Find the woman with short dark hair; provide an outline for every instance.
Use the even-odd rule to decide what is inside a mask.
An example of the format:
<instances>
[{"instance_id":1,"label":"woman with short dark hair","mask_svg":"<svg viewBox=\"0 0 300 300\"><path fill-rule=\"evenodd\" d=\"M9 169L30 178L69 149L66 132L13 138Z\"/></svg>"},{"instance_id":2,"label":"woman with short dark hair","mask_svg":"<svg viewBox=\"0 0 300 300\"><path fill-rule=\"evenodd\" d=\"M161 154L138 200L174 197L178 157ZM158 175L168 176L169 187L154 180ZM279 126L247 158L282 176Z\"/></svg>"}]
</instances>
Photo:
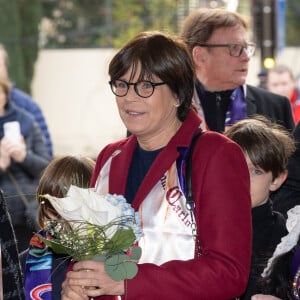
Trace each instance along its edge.
<instances>
[{"instance_id":1,"label":"woman with short dark hair","mask_svg":"<svg viewBox=\"0 0 300 300\"><path fill-rule=\"evenodd\" d=\"M249 176L246 163L241 149L234 143L219 133L213 132L204 132L199 138L201 120L193 108L194 74L192 61L186 46L182 41L159 32L144 32L137 35L115 55L109 66L110 84L112 91L115 95L120 117L128 130L133 134L129 137L106 146L99 154L92 180L92 186L101 194L109 193L123 195L139 213L144 234L139 242L142 252L136 277L126 280L114 281L105 273L103 262L83 261L74 264L73 271L68 272L63 284L62 299L87 299L87 296L105 299L116 299L124 295L125 299L141 299L145 300L162 299L182 300L215 299L230 299L242 294L248 278L251 254L251 210L249 188ZM195 207L186 203L187 188L184 182L186 175L185 167L192 140L196 141L192 157L192 188ZM76 272L80 269L89 269L89 272ZM97 288L88 289L89 285Z\"/></svg>"}]
</instances>

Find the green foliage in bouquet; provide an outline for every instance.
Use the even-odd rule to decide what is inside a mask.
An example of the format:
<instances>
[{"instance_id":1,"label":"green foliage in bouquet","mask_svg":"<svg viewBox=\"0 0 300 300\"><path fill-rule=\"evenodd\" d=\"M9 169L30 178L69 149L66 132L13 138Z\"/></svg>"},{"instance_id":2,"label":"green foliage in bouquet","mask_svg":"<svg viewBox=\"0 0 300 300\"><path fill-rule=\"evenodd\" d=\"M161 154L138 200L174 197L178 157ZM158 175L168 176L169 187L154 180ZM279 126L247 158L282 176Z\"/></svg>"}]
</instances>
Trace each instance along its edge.
<instances>
[{"instance_id":1,"label":"green foliage in bouquet","mask_svg":"<svg viewBox=\"0 0 300 300\"><path fill-rule=\"evenodd\" d=\"M84 221L50 220L49 219L47 229L52 239L47 239L39 235L45 244L52 249L55 253L67 255L77 261L88 260L103 261L105 265L105 269L111 278L117 281L134 278L138 270L137 263L141 255L141 248L137 246L132 246L136 240L136 236L132 228L135 218L123 216L112 221L106 225L100 226Z\"/></svg>"}]
</instances>

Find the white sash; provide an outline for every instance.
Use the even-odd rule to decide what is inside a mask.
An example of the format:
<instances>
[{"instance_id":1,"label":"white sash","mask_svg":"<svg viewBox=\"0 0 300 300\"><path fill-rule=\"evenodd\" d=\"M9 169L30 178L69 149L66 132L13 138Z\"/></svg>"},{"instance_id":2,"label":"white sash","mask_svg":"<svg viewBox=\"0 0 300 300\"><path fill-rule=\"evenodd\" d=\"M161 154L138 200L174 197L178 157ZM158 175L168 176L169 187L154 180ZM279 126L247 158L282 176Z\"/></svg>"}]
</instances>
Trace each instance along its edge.
<instances>
[{"instance_id":1,"label":"white sash","mask_svg":"<svg viewBox=\"0 0 300 300\"><path fill-rule=\"evenodd\" d=\"M175 161L171 167L149 193L144 200L139 209L143 232L143 236L139 242L139 245L142 249L142 256L139 263L153 263L158 265L171 260L186 260L194 258L195 243L192 235L191 220L189 212L184 205L186 200L180 187ZM111 157L105 164L101 170L95 187L97 192L104 194L108 192L108 176L111 163ZM113 156L119 154L114 152Z\"/></svg>"}]
</instances>

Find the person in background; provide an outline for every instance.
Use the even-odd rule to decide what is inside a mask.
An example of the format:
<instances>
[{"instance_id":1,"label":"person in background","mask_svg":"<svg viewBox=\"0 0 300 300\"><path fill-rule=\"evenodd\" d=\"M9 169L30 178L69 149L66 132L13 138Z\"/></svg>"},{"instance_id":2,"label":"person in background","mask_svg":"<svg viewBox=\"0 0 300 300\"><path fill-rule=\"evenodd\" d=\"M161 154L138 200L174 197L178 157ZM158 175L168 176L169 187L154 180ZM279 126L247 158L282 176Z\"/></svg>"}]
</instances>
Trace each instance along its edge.
<instances>
[{"instance_id":1,"label":"person in background","mask_svg":"<svg viewBox=\"0 0 300 300\"><path fill-rule=\"evenodd\" d=\"M41 172L48 164L51 160L46 147L45 140L42 135L40 128L31 115L17 106L9 99L10 83L4 79L0 79L0 174L0 185L3 192L12 221L18 244L18 250L21 251L25 249L36 225L35 217L36 209L34 205L31 204L35 202L35 192ZM16 121L20 124L20 136L15 140L8 136L4 135L4 127L6 123Z\"/></svg>"},{"instance_id":2,"label":"person in background","mask_svg":"<svg viewBox=\"0 0 300 300\"><path fill-rule=\"evenodd\" d=\"M38 123L45 138L48 151L51 158L53 157L53 150L51 137L48 128L45 118L42 111L40 107L31 97L31 96L17 88L9 79L8 68L9 63L9 59L8 54L4 46L0 43L0 77L1 77L9 81L11 86L10 90L10 94L9 96L12 101L19 107L24 109L31 114L32 114L36 121Z\"/></svg>"},{"instance_id":3,"label":"person in background","mask_svg":"<svg viewBox=\"0 0 300 300\"><path fill-rule=\"evenodd\" d=\"M0 233L0 240L1 262L1 266L0 271L2 274L1 278L2 282L1 283L3 295L3 300L24 300L23 281L18 255L15 238L11 221L10 216L7 210L6 204L4 199L2 191L0 189L0 224L1 228Z\"/></svg>"},{"instance_id":4,"label":"person in background","mask_svg":"<svg viewBox=\"0 0 300 300\"><path fill-rule=\"evenodd\" d=\"M278 189L286 179L287 175L287 167L288 161L295 149L295 144L292 135L285 129L263 117L258 115L254 118L245 119L237 122L226 131L225 135L240 145L245 155L248 166L250 177L250 190L252 206L252 262L250 276L247 288L245 292L240 298L242 300L248 300L259 291L258 284L262 273L281 238L287 234L285 223L285 219L283 215L273 210L270 198L270 193Z\"/></svg>"},{"instance_id":5,"label":"person in background","mask_svg":"<svg viewBox=\"0 0 300 300\"><path fill-rule=\"evenodd\" d=\"M48 200L42 196L48 194L60 198L65 197L71 184L80 187L85 188L89 187L92 174L96 162L87 157L67 155L58 157L51 162L44 171L41 177L37 188L36 195L38 206L38 222L40 229L39 234L45 236L50 233L47 230L47 222L48 220L61 218ZM30 294L38 290L40 295L47 298L42 299L60 299L61 293L61 285L68 267L70 263L70 259L66 259L64 255L59 255L53 252L52 249L45 245L37 235L33 235L27 250L20 254L20 258L24 275L25 299L31 299ZM46 287L43 289L39 288L42 285Z\"/></svg>"},{"instance_id":6,"label":"person in background","mask_svg":"<svg viewBox=\"0 0 300 300\"><path fill-rule=\"evenodd\" d=\"M275 95L263 89L245 84L248 72L249 61L255 50L255 44L248 41L247 34L248 26L244 17L238 13L227 11L223 9L200 8L192 12L185 20L180 34L187 44L190 52L192 56L196 73L195 91L194 98L198 111L203 120L202 127L223 133L226 129L237 121L256 114L261 114L291 130L294 128L294 122L289 101L286 97Z\"/></svg>"},{"instance_id":7,"label":"person in background","mask_svg":"<svg viewBox=\"0 0 300 300\"><path fill-rule=\"evenodd\" d=\"M267 89L266 85L267 79L267 74L268 74L266 69L264 68L262 68L260 72L257 75L259 82L258 87L262 88L263 89Z\"/></svg>"},{"instance_id":8,"label":"person in background","mask_svg":"<svg viewBox=\"0 0 300 300\"><path fill-rule=\"evenodd\" d=\"M297 86L297 82L295 78L291 69L284 65L278 65L273 68L268 70L267 81L266 85L268 90L273 93L281 95L287 97L290 101L294 118L296 125L300 120L300 90Z\"/></svg>"},{"instance_id":9,"label":"person in background","mask_svg":"<svg viewBox=\"0 0 300 300\"><path fill-rule=\"evenodd\" d=\"M188 300L209 299L231 299L243 293L248 279L251 256L251 208L249 175L244 156L239 146L221 134L210 131L202 133L199 127L201 120L192 105L194 86L194 77L193 64L185 43L181 40L156 31L140 33L126 44L113 58L109 65L110 85L115 96L119 114L126 127L131 133L129 137L106 146L98 156L91 184L99 194L109 193L123 195L140 214L143 235L139 243L142 249L142 256L139 262L137 275L132 279L117 281L112 280L105 272L103 262L87 261L77 262L67 274L62 288L62 300L87 299L87 296L102 299L114 299L118 296L124 296L127 300L139 299L148 300L159 299ZM185 165L192 140L196 141L192 157L192 188L194 205L186 205ZM89 269L89 272L76 272L80 269ZM93 291L89 286L97 287Z\"/></svg>"}]
</instances>

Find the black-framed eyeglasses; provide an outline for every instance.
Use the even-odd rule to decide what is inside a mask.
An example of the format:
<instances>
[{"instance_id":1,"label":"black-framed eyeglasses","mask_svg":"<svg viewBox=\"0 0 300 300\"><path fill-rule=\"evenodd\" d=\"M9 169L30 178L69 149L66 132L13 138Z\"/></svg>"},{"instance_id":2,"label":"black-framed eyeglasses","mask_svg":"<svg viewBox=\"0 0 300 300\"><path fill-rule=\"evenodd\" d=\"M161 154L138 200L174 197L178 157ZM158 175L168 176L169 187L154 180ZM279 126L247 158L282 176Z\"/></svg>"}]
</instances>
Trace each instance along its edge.
<instances>
[{"instance_id":1,"label":"black-framed eyeglasses","mask_svg":"<svg viewBox=\"0 0 300 300\"><path fill-rule=\"evenodd\" d=\"M120 79L116 80L109 81L110 86L112 91L115 95L119 97L123 97L126 96L131 85L133 86L135 91L137 95L143 98L147 98L151 96L154 92L155 87L158 86L166 84L165 82L154 83L150 81L139 81L134 83L130 83Z\"/></svg>"},{"instance_id":2,"label":"black-framed eyeglasses","mask_svg":"<svg viewBox=\"0 0 300 300\"><path fill-rule=\"evenodd\" d=\"M229 55L234 57L238 57L241 56L242 53L244 49L245 49L248 56L250 57L254 55L256 44L252 43L248 43L244 45L242 44L210 44L200 43L196 45L198 45L202 47L214 48L215 47L227 47L229 50Z\"/></svg>"}]
</instances>

